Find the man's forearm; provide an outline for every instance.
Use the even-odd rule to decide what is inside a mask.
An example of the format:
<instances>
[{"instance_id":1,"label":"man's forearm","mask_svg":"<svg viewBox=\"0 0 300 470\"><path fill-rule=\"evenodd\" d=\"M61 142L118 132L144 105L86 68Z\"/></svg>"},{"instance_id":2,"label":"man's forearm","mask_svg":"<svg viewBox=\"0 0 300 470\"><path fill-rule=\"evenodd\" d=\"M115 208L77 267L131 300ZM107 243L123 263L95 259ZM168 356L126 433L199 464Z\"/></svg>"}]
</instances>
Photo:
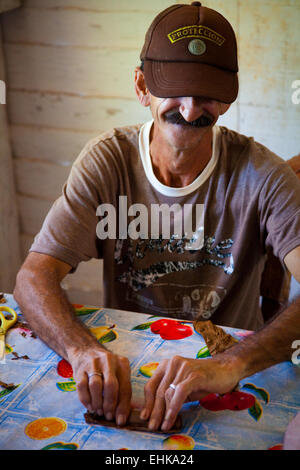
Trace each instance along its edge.
<instances>
[{"instance_id":1,"label":"man's forearm","mask_svg":"<svg viewBox=\"0 0 300 470\"><path fill-rule=\"evenodd\" d=\"M80 349L83 351L94 344L98 349L100 345L85 326L76 317L72 307L60 286L60 282L55 271L49 271L35 275L29 271L25 270L18 275L14 296L19 305L24 316L30 326L40 339L61 356L68 360L71 352Z\"/></svg>"},{"instance_id":2,"label":"man's forearm","mask_svg":"<svg viewBox=\"0 0 300 470\"><path fill-rule=\"evenodd\" d=\"M292 348L292 344L294 340L300 339L300 296L271 322L266 325L260 330L252 335L250 335L222 354L224 358L234 358L239 360L241 371L241 379L279 363L285 361L290 360L293 352Z\"/></svg>"},{"instance_id":3,"label":"man's forearm","mask_svg":"<svg viewBox=\"0 0 300 470\"><path fill-rule=\"evenodd\" d=\"M30 326L44 342L61 356L70 362L79 398L82 404L90 411L96 412L100 415L104 414L107 420L116 419L117 425L124 425L129 415L131 395L130 372L130 365L127 358L112 353L102 346L84 325L76 316L70 304L60 286L61 276L56 269L51 267L51 263L44 264L40 262L38 268L22 268L17 277L17 283L14 292L14 296ZM30 262L33 266L35 260L31 258ZM123 393L118 393L121 388Z\"/></svg>"}]
</instances>

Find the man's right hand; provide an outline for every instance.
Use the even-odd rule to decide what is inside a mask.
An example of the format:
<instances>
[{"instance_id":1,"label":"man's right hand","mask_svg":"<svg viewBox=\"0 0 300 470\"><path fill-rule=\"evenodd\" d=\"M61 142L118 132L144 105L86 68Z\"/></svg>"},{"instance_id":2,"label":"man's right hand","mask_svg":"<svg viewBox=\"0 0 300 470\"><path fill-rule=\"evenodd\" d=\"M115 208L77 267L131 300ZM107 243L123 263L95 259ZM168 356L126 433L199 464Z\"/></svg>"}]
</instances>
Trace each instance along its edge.
<instances>
[{"instance_id":1,"label":"man's right hand","mask_svg":"<svg viewBox=\"0 0 300 470\"><path fill-rule=\"evenodd\" d=\"M118 425L125 424L130 412L131 398L130 368L128 359L112 353L99 344L86 326L77 318L73 309L61 287L61 282L71 269L70 265L48 255L30 252L18 274L14 296L31 328L37 335L44 342L59 355L69 361L72 367L80 401L88 410L104 415L107 420L115 419Z\"/></svg>"},{"instance_id":2,"label":"man's right hand","mask_svg":"<svg viewBox=\"0 0 300 470\"><path fill-rule=\"evenodd\" d=\"M120 427L125 424L130 413L131 397L130 366L127 358L114 354L103 348L96 351L94 347L89 350L82 351L78 350L69 356L69 360L72 366L77 387L78 395L80 402L91 412L95 412L100 416L104 415L107 420L115 420Z\"/></svg>"}]
</instances>

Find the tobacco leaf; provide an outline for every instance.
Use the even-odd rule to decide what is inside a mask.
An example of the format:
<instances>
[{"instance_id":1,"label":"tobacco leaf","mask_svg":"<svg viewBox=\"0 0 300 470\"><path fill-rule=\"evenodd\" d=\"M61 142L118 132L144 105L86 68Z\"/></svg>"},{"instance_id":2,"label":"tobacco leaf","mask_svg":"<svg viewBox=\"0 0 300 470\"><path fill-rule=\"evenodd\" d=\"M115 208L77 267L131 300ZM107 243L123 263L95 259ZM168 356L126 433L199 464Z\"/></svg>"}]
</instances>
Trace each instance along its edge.
<instances>
[{"instance_id":1,"label":"tobacco leaf","mask_svg":"<svg viewBox=\"0 0 300 470\"><path fill-rule=\"evenodd\" d=\"M113 421L107 421L104 417L100 416L95 413L86 412L84 415L85 420L87 424L104 426L135 431L152 432L163 434L166 434L180 432L182 427L182 420L180 415L178 415L175 423L172 429L168 431L164 431L160 430L152 431L148 429L148 422L140 419L140 410L132 410L127 423L123 426L119 426Z\"/></svg>"},{"instance_id":2,"label":"tobacco leaf","mask_svg":"<svg viewBox=\"0 0 300 470\"><path fill-rule=\"evenodd\" d=\"M16 386L12 383L8 383L10 384L1 381L0 379L0 386L6 389L10 389L14 387Z\"/></svg>"},{"instance_id":3,"label":"tobacco leaf","mask_svg":"<svg viewBox=\"0 0 300 470\"><path fill-rule=\"evenodd\" d=\"M213 356L219 353L223 352L231 347L239 341L233 337L219 326L215 325L209 320L203 321L197 320L193 322L194 329L203 336L204 339L211 356Z\"/></svg>"},{"instance_id":4,"label":"tobacco leaf","mask_svg":"<svg viewBox=\"0 0 300 470\"><path fill-rule=\"evenodd\" d=\"M30 359L28 355L18 356L20 355L16 352L12 352L12 353L14 357L10 360L16 360L23 359L28 360Z\"/></svg>"}]
</instances>

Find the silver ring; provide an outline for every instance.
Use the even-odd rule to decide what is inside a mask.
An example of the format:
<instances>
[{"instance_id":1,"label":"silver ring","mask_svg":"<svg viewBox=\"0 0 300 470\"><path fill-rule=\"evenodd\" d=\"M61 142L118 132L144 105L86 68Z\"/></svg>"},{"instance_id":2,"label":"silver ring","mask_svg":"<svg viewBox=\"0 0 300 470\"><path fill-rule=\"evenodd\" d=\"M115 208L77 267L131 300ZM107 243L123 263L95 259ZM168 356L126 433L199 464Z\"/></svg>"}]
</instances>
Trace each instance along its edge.
<instances>
[{"instance_id":1,"label":"silver ring","mask_svg":"<svg viewBox=\"0 0 300 470\"><path fill-rule=\"evenodd\" d=\"M176 384L175 386L172 382L169 386L169 388L173 388L171 389L176 390Z\"/></svg>"},{"instance_id":2,"label":"silver ring","mask_svg":"<svg viewBox=\"0 0 300 470\"><path fill-rule=\"evenodd\" d=\"M93 376L101 376L99 377L103 378L103 374L98 372L93 372L88 374L88 378L91 378Z\"/></svg>"}]
</instances>

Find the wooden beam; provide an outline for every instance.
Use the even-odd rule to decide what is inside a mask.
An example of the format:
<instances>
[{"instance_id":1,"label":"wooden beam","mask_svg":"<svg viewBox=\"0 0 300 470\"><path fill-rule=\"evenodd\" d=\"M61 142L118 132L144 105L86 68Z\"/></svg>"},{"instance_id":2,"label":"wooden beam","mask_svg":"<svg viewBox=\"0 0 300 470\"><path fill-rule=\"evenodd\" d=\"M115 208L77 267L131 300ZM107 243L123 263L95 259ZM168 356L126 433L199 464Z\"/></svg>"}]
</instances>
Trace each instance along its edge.
<instances>
[{"instance_id":1,"label":"wooden beam","mask_svg":"<svg viewBox=\"0 0 300 470\"><path fill-rule=\"evenodd\" d=\"M21 1L19 0L0 0L0 13L2 13L9 10L20 7L21 5Z\"/></svg>"},{"instance_id":2,"label":"wooden beam","mask_svg":"<svg viewBox=\"0 0 300 470\"><path fill-rule=\"evenodd\" d=\"M0 201L0 260L1 264L0 275L0 290L5 292L12 293L15 283L15 278L21 262L20 251L19 229L15 189L11 151L8 134L9 135L7 123L6 108L6 104L0 104L0 190L1 194ZM5 82L4 64L2 47L1 24L0 26L0 79Z\"/></svg>"}]
</instances>

